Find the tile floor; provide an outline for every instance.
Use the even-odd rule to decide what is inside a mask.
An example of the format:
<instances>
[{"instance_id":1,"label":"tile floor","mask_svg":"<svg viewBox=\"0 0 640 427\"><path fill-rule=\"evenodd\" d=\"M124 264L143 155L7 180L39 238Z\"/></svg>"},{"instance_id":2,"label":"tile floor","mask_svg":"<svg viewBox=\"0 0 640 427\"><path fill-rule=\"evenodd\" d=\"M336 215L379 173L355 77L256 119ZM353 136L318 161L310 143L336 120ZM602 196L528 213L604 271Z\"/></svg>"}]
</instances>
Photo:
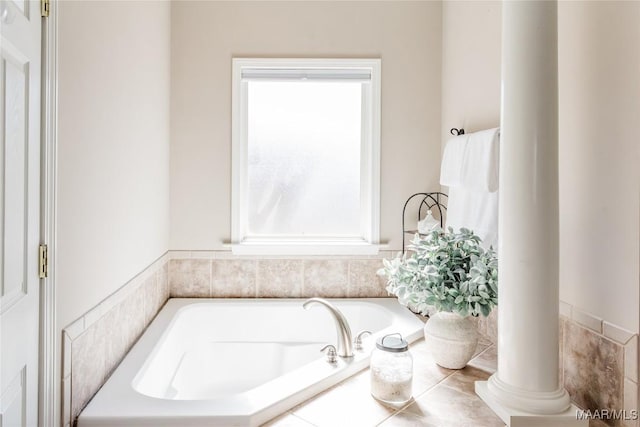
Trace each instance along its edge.
<instances>
[{"instance_id":1,"label":"tile floor","mask_svg":"<svg viewBox=\"0 0 640 427\"><path fill-rule=\"evenodd\" d=\"M494 346L481 338L475 356L466 368L459 370L450 370L439 367L432 359L423 340L418 341L410 346L414 361L413 400L401 408L390 408L376 401L369 393L369 370L366 369L341 383L301 404L265 425L271 427L358 427L381 426L385 427L402 426L447 427L503 427L504 423L490 410L474 392L474 381L485 380L496 370L496 354Z\"/></svg>"}]
</instances>

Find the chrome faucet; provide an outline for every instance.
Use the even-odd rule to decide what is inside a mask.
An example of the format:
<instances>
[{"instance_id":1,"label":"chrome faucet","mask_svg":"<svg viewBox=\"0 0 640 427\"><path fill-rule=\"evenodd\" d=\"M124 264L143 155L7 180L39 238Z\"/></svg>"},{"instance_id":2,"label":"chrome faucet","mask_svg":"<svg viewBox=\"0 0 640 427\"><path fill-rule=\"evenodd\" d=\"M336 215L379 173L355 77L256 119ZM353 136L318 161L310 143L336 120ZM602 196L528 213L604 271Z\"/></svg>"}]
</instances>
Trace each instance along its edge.
<instances>
[{"instance_id":1,"label":"chrome faucet","mask_svg":"<svg viewBox=\"0 0 640 427\"><path fill-rule=\"evenodd\" d=\"M344 315L332 304L326 300L321 298L311 298L303 303L303 308L308 309L308 306L314 303L320 304L326 307L330 312L334 318L336 327L337 337L337 350L338 356L345 358L353 357L351 329Z\"/></svg>"}]
</instances>

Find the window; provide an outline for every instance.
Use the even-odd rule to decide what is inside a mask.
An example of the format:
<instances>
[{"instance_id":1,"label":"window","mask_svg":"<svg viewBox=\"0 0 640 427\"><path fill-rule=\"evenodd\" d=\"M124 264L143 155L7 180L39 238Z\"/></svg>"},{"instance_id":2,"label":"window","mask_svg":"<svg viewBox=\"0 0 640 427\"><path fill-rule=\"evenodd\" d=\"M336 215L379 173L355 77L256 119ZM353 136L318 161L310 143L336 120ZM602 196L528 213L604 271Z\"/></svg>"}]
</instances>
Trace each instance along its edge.
<instances>
[{"instance_id":1,"label":"window","mask_svg":"<svg viewBox=\"0 0 640 427\"><path fill-rule=\"evenodd\" d=\"M380 100L380 59L339 60L317 59L233 59L233 114L232 246L234 253L257 254L359 254L376 253L379 236L379 156Z\"/></svg>"}]
</instances>

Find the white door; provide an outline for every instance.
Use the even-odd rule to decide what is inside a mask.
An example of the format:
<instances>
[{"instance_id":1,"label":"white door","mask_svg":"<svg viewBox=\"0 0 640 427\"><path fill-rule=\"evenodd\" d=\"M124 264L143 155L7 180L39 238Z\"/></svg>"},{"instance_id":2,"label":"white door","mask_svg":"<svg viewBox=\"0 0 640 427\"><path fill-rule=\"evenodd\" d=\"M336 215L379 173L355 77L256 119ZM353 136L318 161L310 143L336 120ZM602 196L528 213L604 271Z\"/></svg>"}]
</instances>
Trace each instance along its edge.
<instances>
[{"instance_id":1,"label":"white door","mask_svg":"<svg viewBox=\"0 0 640 427\"><path fill-rule=\"evenodd\" d=\"M40 192L40 93L41 58L41 15L39 2L24 0L0 0L0 248L0 395L1 427L26 426L38 426L38 370L39 282L38 264Z\"/></svg>"}]
</instances>

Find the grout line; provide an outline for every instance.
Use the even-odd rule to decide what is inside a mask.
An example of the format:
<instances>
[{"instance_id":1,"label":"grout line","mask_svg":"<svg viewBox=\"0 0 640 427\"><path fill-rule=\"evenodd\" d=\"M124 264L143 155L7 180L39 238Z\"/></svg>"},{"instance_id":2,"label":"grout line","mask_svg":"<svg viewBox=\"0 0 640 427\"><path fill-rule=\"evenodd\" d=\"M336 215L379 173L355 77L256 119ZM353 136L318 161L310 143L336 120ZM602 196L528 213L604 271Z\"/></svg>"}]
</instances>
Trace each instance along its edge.
<instances>
[{"instance_id":1,"label":"grout line","mask_svg":"<svg viewBox=\"0 0 640 427\"><path fill-rule=\"evenodd\" d=\"M447 375L437 382L420 393L415 396L412 396L412 400L410 400L407 404L396 410L388 416L375 425L378 426L405 410L410 406L417 402L417 400L440 385L450 377L456 374L458 371L456 370Z\"/></svg>"},{"instance_id":2,"label":"grout line","mask_svg":"<svg viewBox=\"0 0 640 427\"><path fill-rule=\"evenodd\" d=\"M260 260L257 259L253 262L255 262L255 297L260 299Z\"/></svg>"},{"instance_id":3,"label":"grout line","mask_svg":"<svg viewBox=\"0 0 640 427\"><path fill-rule=\"evenodd\" d=\"M560 385L564 388L564 378L565 374L564 369L564 361L566 356L565 351L564 345L566 330L565 332L566 326L566 321L560 321L559 343L558 342L559 348L559 361L558 359L559 367L559 377ZM624 359L623 361L623 367L624 365Z\"/></svg>"},{"instance_id":4,"label":"grout line","mask_svg":"<svg viewBox=\"0 0 640 427\"><path fill-rule=\"evenodd\" d=\"M211 298L213 297L213 275L214 263L212 258L209 263L209 288L208 297Z\"/></svg>"},{"instance_id":5,"label":"grout line","mask_svg":"<svg viewBox=\"0 0 640 427\"><path fill-rule=\"evenodd\" d=\"M299 298L303 297L305 289L305 262L304 260L300 260L300 268L301 280L300 285L299 292L297 297Z\"/></svg>"},{"instance_id":6,"label":"grout line","mask_svg":"<svg viewBox=\"0 0 640 427\"><path fill-rule=\"evenodd\" d=\"M470 361L471 362L482 355L490 349L490 348L495 346L496 345L492 343L489 345L483 350L472 358Z\"/></svg>"},{"instance_id":7,"label":"grout line","mask_svg":"<svg viewBox=\"0 0 640 427\"><path fill-rule=\"evenodd\" d=\"M351 283L351 260L347 260L347 285L346 294L347 298L352 298L351 291L352 286Z\"/></svg>"},{"instance_id":8,"label":"grout line","mask_svg":"<svg viewBox=\"0 0 640 427\"><path fill-rule=\"evenodd\" d=\"M254 280L254 291L253 298L258 298L258 273L257 260L250 260L250 262L253 262Z\"/></svg>"},{"instance_id":9,"label":"grout line","mask_svg":"<svg viewBox=\"0 0 640 427\"><path fill-rule=\"evenodd\" d=\"M495 347L496 349L496 353L497 355L497 344L491 343L491 344L486 347L486 348L476 355L468 362L469 364L487 352L493 347ZM481 367L473 366L474 369L477 369L488 374L492 375L497 372L497 366L495 372L490 372L486 370ZM497 365L497 360L496 359L496 363ZM453 373L455 374L457 371Z\"/></svg>"},{"instance_id":10,"label":"grout line","mask_svg":"<svg viewBox=\"0 0 640 427\"><path fill-rule=\"evenodd\" d=\"M292 416L314 427L318 427L317 425L300 416L296 414L291 411L288 411L287 413Z\"/></svg>"}]
</instances>

